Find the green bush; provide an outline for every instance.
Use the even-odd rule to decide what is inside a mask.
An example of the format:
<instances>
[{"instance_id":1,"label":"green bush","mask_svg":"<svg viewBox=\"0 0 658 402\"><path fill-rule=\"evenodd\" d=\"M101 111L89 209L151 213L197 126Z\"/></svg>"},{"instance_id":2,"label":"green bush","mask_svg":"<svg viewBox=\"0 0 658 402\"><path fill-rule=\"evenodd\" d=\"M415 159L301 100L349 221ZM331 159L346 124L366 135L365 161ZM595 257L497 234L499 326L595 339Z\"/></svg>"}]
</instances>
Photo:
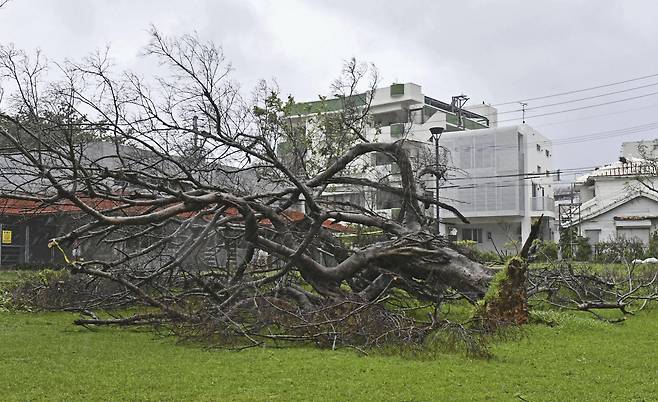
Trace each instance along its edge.
<instances>
[{"instance_id":1,"label":"green bush","mask_svg":"<svg viewBox=\"0 0 658 402\"><path fill-rule=\"evenodd\" d=\"M61 296L65 291L66 286L70 281L70 274L65 270L59 270L45 269L43 270L34 272L24 271L16 271L19 273L12 280L4 281L0 289L0 307L6 310L19 309L24 309L29 310L33 308L48 309L50 303L54 309L60 308Z\"/></svg>"},{"instance_id":2,"label":"green bush","mask_svg":"<svg viewBox=\"0 0 658 402\"><path fill-rule=\"evenodd\" d=\"M492 251L482 250L477 247L477 243L472 240L459 240L454 243L461 247L463 247L469 250L473 253L475 257L485 262L501 262L501 257L496 253Z\"/></svg>"},{"instance_id":3,"label":"green bush","mask_svg":"<svg viewBox=\"0 0 658 402\"><path fill-rule=\"evenodd\" d=\"M563 259L572 259L578 261L589 261L592 256L592 248L586 237L578 235L576 229L572 227L567 229L561 229L559 245Z\"/></svg>"},{"instance_id":4,"label":"green bush","mask_svg":"<svg viewBox=\"0 0 658 402\"><path fill-rule=\"evenodd\" d=\"M80 308L85 305L84 301L96 296L99 300L121 291L121 286L108 280L95 281L92 287L89 281L84 276L71 274L66 270L46 269L34 272L26 271L13 271L11 275L4 275L4 279L0 281L0 310L58 310L70 308Z\"/></svg>"},{"instance_id":5,"label":"green bush","mask_svg":"<svg viewBox=\"0 0 658 402\"><path fill-rule=\"evenodd\" d=\"M590 261L592 256L592 248L589 243L587 238L582 236L578 236L577 241L578 246L575 257L576 261Z\"/></svg>"},{"instance_id":6,"label":"green bush","mask_svg":"<svg viewBox=\"0 0 658 402\"><path fill-rule=\"evenodd\" d=\"M535 254L536 256L536 260L540 262L548 262L557 260L558 256L558 246L556 242L552 241L544 241L537 239L533 241L533 246L535 246L537 250Z\"/></svg>"},{"instance_id":7,"label":"green bush","mask_svg":"<svg viewBox=\"0 0 658 402\"><path fill-rule=\"evenodd\" d=\"M651 233L649 240L647 252L646 251L645 257L654 257L658 258L658 231L655 231Z\"/></svg>"},{"instance_id":8,"label":"green bush","mask_svg":"<svg viewBox=\"0 0 658 402\"><path fill-rule=\"evenodd\" d=\"M606 263L625 262L629 262L635 259L644 259L645 255L644 243L638 239L634 238L629 239L622 237L616 239L602 242L595 244L595 255L594 260L598 262Z\"/></svg>"}]
</instances>

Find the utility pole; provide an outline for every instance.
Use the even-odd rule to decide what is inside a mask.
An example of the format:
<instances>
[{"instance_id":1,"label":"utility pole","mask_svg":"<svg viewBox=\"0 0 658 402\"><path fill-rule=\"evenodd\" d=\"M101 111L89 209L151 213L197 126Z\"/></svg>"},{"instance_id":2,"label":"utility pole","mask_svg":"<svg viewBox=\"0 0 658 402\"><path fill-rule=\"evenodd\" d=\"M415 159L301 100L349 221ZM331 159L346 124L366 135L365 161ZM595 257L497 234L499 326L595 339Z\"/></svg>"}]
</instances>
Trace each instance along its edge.
<instances>
[{"instance_id":1,"label":"utility pole","mask_svg":"<svg viewBox=\"0 0 658 402\"><path fill-rule=\"evenodd\" d=\"M197 150L198 144L197 145L198 139L198 116L194 115L192 119L193 125L193 131L194 135L193 136L193 140L194 152L198 151Z\"/></svg>"},{"instance_id":2,"label":"utility pole","mask_svg":"<svg viewBox=\"0 0 658 402\"><path fill-rule=\"evenodd\" d=\"M464 127L462 115L462 109L464 105L470 98L463 94L452 97L451 107L453 112L456 112L458 120L458 127Z\"/></svg>"},{"instance_id":3,"label":"utility pole","mask_svg":"<svg viewBox=\"0 0 658 402\"><path fill-rule=\"evenodd\" d=\"M442 127L431 127L430 130L435 147L435 199L437 203L435 206L436 208L436 229L437 235L440 235L440 209L438 204L439 200L440 179L440 175L439 144L440 137L445 128Z\"/></svg>"},{"instance_id":4,"label":"utility pole","mask_svg":"<svg viewBox=\"0 0 658 402\"><path fill-rule=\"evenodd\" d=\"M569 219L573 225L573 193L575 188L574 183L571 183L571 202L569 206ZM574 255L573 250L573 226L569 226L569 245L571 249L571 258L573 259Z\"/></svg>"},{"instance_id":5,"label":"utility pole","mask_svg":"<svg viewBox=\"0 0 658 402\"><path fill-rule=\"evenodd\" d=\"M525 123L525 108L528 104L524 102L518 102L521 104L522 108L522 123L526 124Z\"/></svg>"}]
</instances>

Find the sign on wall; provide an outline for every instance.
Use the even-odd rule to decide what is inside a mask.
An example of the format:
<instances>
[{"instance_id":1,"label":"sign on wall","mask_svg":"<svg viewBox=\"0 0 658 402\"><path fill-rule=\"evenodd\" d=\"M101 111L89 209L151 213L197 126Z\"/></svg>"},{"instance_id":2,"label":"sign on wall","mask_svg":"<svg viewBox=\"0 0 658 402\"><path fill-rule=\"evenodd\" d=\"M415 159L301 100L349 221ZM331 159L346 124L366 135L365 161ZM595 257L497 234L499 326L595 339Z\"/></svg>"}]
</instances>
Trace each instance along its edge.
<instances>
[{"instance_id":1,"label":"sign on wall","mask_svg":"<svg viewBox=\"0 0 658 402\"><path fill-rule=\"evenodd\" d=\"M12 231L10 230L2 230L2 241L1 239L2 244L12 244Z\"/></svg>"}]
</instances>

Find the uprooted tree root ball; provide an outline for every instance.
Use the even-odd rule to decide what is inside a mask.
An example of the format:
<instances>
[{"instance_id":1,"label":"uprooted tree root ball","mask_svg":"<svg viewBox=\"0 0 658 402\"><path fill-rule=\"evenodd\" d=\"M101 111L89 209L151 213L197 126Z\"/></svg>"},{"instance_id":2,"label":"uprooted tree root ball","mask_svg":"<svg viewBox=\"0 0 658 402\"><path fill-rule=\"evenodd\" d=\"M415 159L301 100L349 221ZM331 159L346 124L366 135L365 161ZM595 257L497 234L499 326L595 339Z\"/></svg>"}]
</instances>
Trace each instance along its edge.
<instances>
[{"instance_id":1,"label":"uprooted tree root ball","mask_svg":"<svg viewBox=\"0 0 658 402\"><path fill-rule=\"evenodd\" d=\"M517 325L522 325L528 322L528 300L526 286L528 266L520 257L514 257L507 262L502 270L495 275L490 285L488 292L482 300L479 313L483 321L489 324L485 325L495 326L499 323L507 323Z\"/></svg>"}]
</instances>

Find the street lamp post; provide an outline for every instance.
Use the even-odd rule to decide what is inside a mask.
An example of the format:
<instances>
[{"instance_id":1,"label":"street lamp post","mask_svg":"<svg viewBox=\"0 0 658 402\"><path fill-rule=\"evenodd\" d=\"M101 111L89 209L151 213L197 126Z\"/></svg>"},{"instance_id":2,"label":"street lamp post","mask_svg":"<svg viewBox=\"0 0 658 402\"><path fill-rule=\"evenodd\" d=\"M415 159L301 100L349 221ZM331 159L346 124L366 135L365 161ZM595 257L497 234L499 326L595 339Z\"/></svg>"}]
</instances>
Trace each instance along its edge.
<instances>
[{"instance_id":1,"label":"street lamp post","mask_svg":"<svg viewBox=\"0 0 658 402\"><path fill-rule=\"evenodd\" d=\"M435 147L435 170L436 168L435 177L435 198L437 202L436 206L436 227L437 235L440 235L440 209L438 204L439 200L440 174L439 176L439 140L441 135L444 130L444 127L434 127L430 128Z\"/></svg>"}]
</instances>

